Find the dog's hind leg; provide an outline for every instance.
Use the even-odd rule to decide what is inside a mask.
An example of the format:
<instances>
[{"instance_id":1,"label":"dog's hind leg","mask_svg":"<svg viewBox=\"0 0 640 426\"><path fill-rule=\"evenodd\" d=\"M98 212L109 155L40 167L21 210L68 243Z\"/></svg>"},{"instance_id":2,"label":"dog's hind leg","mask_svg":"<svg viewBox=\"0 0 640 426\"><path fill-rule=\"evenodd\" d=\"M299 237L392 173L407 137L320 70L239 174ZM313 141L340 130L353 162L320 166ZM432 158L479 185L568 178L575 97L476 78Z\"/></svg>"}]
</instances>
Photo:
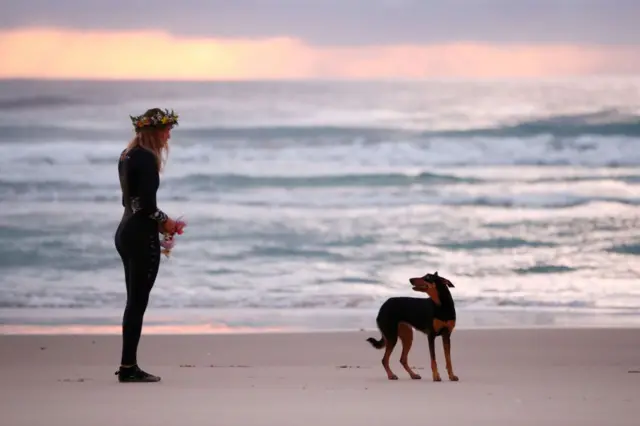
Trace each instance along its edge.
<instances>
[{"instance_id":1,"label":"dog's hind leg","mask_svg":"<svg viewBox=\"0 0 640 426\"><path fill-rule=\"evenodd\" d=\"M402 351L400 359L401 364L413 380L417 380L421 379L421 376L413 371L410 367L408 361L408 355L411 349L413 340L413 331L411 326L405 323L400 323L398 326L398 335L402 343Z\"/></svg>"},{"instance_id":2,"label":"dog's hind leg","mask_svg":"<svg viewBox=\"0 0 640 426\"><path fill-rule=\"evenodd\" d=\"M399 378L391 371L389 364L390 357L396 345L398 338L398 332L397 327L393 328L389 327L385 327L385 328L381 330L384 336L385 348L385 352L381 361L389 380L396 380Z\"/></svg>"}]
</instances>

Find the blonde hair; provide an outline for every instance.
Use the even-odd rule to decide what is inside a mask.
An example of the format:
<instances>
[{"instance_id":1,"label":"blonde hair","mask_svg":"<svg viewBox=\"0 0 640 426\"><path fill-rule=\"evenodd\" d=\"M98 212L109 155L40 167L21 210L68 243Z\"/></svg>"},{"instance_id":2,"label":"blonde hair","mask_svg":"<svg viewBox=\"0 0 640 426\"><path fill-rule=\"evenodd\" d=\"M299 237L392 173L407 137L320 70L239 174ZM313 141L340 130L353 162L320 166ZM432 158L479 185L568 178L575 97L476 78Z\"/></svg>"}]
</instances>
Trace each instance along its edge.
<instances>
[{"instance_id":1,"label":"blonde hair","mask_svg":"<svg viewBox=\"0 0 640 426\"><path fill-rule=\"evenodd\" d=\"M124 154L128 153L133 148L138 146L147 150L154 154L156 161L158 172L162 172L168 156L169 148L168 140L160 135L166 131L167 126L162 126L160 127L150 127L138 130L135 135L130 141L125 149ZM163 112L155 107L146 111L143 117L151 117L159 111Z\"/></svg>"},{"instance_id":2,"label":"blonde hair","mask_svg":"<svg viewBox=\"0 0 640 426\"><path fill-rule=\"evenodd\" d=\"M165 130L158 130L155 129L151 130L146 130L138 133L131 139L126 148L125 153L126 154L133 148L138 146L147 150L154 154L156 160L156 164L159 172L163 170L169 151L169 145L167 141L163 139L160 135Z\"/></svg>"}]
</instances>

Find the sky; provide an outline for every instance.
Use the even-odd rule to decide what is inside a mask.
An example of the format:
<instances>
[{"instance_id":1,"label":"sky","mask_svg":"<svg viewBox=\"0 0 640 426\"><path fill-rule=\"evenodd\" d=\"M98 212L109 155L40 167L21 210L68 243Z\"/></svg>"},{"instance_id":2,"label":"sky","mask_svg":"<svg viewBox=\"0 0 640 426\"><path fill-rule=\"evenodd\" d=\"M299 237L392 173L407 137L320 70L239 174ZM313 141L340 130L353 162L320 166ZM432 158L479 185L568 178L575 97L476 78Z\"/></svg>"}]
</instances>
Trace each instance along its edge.
<instances>
[{"instance_id":1,"label":"sky","mask_svg":"<svg viewBox=\"0 0 640 426\"><path fill-rule=\"evenodd\" d=\"M0 78L164 79L187 80L296 79L493 78L640 73L640 0L406 0L109 0L16 0L6 2L0 15Z\"/></svg>"}]
</instances>

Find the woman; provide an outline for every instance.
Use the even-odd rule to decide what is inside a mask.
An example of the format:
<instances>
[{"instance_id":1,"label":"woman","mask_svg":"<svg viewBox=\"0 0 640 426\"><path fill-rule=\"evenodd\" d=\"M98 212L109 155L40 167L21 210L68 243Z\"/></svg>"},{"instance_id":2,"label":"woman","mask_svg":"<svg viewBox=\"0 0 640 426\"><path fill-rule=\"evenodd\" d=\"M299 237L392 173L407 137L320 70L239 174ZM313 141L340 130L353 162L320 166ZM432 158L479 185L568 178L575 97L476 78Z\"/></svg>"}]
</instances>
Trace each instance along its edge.
<instances>
[{"instance_id":1,"label":"woman","mask_svg":"<svg viewBox=\"0 0 640 426\"><path fill-rule=\"evenodd\" d=\"M159 232L174 234L181 231L180 226L156 206L156 194L159 184L159 175L166 157L171 129L178 124L178 116L171 111L154 108L137 117L130 117L134 126L136 134L122 153L118 165L124 213L115 235L115 246L123 262L127 293L127 300L122 322L122 349L121 366L116 373L120 382L159 382L160 377L147 373L139 368L137 360L137 349L140 338L144 315L159 268L160 250Z\"/></svg>"}]
</instances>

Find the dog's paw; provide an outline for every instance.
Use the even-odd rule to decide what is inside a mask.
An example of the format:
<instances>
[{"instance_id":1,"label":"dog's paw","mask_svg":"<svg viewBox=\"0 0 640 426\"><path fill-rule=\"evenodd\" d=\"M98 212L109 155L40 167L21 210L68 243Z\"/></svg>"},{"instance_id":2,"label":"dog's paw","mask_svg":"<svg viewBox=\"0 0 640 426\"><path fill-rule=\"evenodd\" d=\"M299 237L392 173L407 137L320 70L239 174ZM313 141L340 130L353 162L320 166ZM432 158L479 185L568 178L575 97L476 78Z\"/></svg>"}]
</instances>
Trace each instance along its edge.
<instances>
[{"instance_id":1,"label":"dog's paw","mask_svg":"<svg viewBox=\"0 0 640 426\"><path fill-rule=\"evenodd\" d=\"M398 375L397 377L394 373L393 375L389 375L388 378L388 380L398 380Z\"/></svg>"},{"instance_id":2,"label":"dog's paw","mask_svg":"<svg viewBox=\"0 0 640 426\"><path fill-rule=\"evenodd\" d=\"M437 374L433 374L433 381L435 382L439 382L441 381L441 377L440 375L436 373Z\"/></svg>"},{"instance_id":3,"label":"dog's paw","mask_svg":"<svg viewBox=\"0 0 640 426\"><path fill-rule=\"evenodd\" d=\"M452 381L459 381L459 380L458 376L454 375L449 375L449 380Z\"/></svg>"},{"instance_id":4,"label":"dog's paw","mask_svg":"<svg viewBox=\"0 0 640 426\"><path fill-rule=\"evenodd\" d=\"M423 378L418 374L414 374L410 376L412 378L410 379L416 380L420 380Z\"/></svg>"}]
</instances>

